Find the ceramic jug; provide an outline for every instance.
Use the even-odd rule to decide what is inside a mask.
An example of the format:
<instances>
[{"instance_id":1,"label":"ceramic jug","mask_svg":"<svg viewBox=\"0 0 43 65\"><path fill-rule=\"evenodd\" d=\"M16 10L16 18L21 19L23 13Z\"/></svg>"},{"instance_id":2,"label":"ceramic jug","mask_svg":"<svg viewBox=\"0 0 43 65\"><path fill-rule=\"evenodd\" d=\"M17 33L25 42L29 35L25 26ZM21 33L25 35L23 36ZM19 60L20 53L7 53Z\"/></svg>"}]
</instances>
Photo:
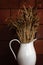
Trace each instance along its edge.
<instances>
[{"instance_id":1,"label":"ceramic jug","mask_svg":"<svg viewBox=\"0 0 43 65\"><path fill-rule=\"evenodd\" d=\"M34 46L34 41L36 41L36 39L35 39L32 41L28 43L22 43L18 40L16 39L14 39L10 41L9 45L10 49L12 52L14 56L15 60L17 60L19 65L35 65L36 63L36 52ZM20 45L20 47L17 57L16 57L15 53L12 48L11 46L12 42L14 42L17 41Z\"/></svg>"}]
</instances>

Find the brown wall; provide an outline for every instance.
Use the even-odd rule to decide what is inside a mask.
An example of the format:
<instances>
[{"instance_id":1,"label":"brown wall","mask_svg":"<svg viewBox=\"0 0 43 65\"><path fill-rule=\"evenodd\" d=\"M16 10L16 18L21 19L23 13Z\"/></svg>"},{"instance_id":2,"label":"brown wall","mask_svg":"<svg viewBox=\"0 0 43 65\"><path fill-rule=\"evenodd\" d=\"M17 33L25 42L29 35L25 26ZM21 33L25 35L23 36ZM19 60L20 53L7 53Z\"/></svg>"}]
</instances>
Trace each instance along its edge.
<instances>
[{"instance_id":1,"label":"brown wall","mask_svg":"<svg viewBox=\"0 0 43 65\"><path fill-rule=\"evenodd\" d=\"M10 9L11 9L11 15L13 17L14 20L16 17L17 14L18 14L18 10L19 10L19 8L22 8L22 5L25 4L27 8L30 4L31 6L37 6L38 9L37 11L38 11L38 14L40 19L40 25L38 30L37 37L38 37L38 40L35 43L36 52L37 52L37 54L43 54L43 0L2 0L0 1L0 45L1 45L1 43L2 43L2 45L4 45L5 41L7 42L7 40L9 40L10 36L11 36L11 39L10 40L12 39L13 37L12 38L13 34L12 33L9 33L9 31L7 32L8 29L6 28L6 25L8 22L5 21L6 18L8 17L10 17ZM1 49L1 48L3 48L7 46L4 46L0 48L1 51L4 49ZM8 34L10 34L8 35ZM12 31L11 32L12 32ZM12 36L11 35L12 35ZM9 37L8 37L9 36ZM3 43L2 42L3 42ZM4 51L5 51L5 50Z\"/></svg>"},{"instance_id":2,"label":"brown wall","mask_svg":"<svg viewBox=\"0 0 43 65\"><path fill-rule=\"evenodd\" d=\"M40 20L40 24L37 35L38 40L35 42L35 47L37 55L37 60L36 65L43 65L43 0L0 0L0 65L18 65L17 61L14 59L14 57L9 48L9 42L11 39L18 38L18 37L15 30L9 30L8 25L7 27L8 20L7 22L5 21L7 17L10 17L10 12L11 14L11 15L13 18L14 20L16 17L16 16L18 13L19 8L22 8L24 3L26 7L30 6L28 5L35 6L39 9L37 10ZM16 43L17 44L13 44L12 46L17 56L17 53L19 49L19 47L20 45Z\"/></svg>"}]
</instances>

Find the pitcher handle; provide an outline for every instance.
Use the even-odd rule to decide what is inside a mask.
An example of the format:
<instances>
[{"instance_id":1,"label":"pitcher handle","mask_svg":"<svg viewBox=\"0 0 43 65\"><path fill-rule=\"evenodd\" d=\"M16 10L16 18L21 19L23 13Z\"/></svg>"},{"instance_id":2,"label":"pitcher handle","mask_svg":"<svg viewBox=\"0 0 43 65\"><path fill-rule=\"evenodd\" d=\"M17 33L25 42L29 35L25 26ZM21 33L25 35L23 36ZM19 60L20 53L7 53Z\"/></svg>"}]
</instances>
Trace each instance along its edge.
<instances>
[{"instance_id":1,"label":"pitcher handle","mask_svg":"<svg viewBox=\"0 0 43 65\"><path fill-rule=\"evenodd\" d=\"M17 59L16 56L16 55L11 46L11 43L14 41L18 41L16 42L20 43L20 41L16 39L12 39L9 44L10 50L11 50L13 54L15 59Z\"/></svg>"}]
</instances>

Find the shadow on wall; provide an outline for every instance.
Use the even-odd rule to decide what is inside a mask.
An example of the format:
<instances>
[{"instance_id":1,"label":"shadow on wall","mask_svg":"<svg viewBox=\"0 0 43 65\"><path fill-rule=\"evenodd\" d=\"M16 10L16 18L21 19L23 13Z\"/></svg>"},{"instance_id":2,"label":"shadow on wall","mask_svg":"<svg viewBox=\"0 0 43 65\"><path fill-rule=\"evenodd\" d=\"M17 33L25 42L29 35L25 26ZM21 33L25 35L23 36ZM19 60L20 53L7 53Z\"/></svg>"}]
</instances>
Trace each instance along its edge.
<instances>
[{"instance_id":1,"label":"shadow on wall","mask_svg":"<svg viewBox=\"0 0 43 65\"><path fill-rule=\"evenodd\" d=\"M15 60L13 55L11 51L10 52L9 44L10 40L16 38L18 39L18 37L15 30L13 30L13 29L9 31L9 29L6 24L0 31L0 65L18 65L17 61ZM16 56L18 52L18 50L20 45L17 43L19 42L15 42L15 45L13 41L12 48L14 49Z\"/></svg>"}]
</instances>

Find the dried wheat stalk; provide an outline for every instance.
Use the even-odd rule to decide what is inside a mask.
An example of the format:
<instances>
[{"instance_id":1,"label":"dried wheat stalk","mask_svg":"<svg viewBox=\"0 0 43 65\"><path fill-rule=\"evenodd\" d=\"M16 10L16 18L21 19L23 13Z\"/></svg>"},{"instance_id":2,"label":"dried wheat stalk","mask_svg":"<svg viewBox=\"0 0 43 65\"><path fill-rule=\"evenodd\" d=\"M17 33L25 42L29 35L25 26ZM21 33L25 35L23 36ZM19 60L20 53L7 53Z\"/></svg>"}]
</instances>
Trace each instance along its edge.
<instances>
[{"instance_id":1,"label":"dried wheat stalk","mask_svg":"<svg viewBox=\"0 0 43 65\"><path fill-rule=\"evenodd\" d=\"M33 40L35 36L35 34L37 31L37 29L39 25L39 19L38 18L36 9L35 9L31 7L30 7L26 9L25 5L24 7L23 5L23 10L22 8L19 12L23 13L18 17L17 16L16 21L14 21L11 19L9 19L10 23L12 28L16 28L16 31L18 35L19 39L21 42L21 43L25 43L29 42Z\"/></svg>"}]
</instances>

